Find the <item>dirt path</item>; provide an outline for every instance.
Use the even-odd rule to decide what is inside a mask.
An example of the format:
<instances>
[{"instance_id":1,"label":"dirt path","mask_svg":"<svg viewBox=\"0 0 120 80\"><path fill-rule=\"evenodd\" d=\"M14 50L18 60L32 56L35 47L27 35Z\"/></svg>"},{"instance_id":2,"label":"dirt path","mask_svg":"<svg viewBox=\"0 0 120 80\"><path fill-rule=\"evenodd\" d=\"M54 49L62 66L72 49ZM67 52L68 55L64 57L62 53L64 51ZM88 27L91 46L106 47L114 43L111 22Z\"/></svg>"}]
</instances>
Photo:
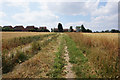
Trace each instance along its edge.
<instances>
[{"instance_id":1,"label":"dirt path","mask_svg":"<svg viewBox=\"0 0 120 80\"><path fill-rule=\"evenodd\" d=\"M65 57L64 58L67 64L65 67L64 73L65 71L66 73L65 78L75 78L75 74L72 70L72 66L73 66L69 61L69 53L67 49L67 46L65 46Z\"/></svg>"}]
</instances>

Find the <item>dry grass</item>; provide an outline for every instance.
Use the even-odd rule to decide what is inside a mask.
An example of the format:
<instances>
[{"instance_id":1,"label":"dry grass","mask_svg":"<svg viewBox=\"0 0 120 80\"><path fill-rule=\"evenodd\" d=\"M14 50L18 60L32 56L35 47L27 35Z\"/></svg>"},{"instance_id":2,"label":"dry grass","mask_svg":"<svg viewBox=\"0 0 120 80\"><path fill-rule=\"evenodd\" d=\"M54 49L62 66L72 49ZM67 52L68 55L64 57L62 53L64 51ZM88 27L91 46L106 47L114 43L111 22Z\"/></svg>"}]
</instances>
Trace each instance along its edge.
<instances>
[{"instance_id":1,"label":"dry grass","mask_svg":"<svg viewBox=\"0 0 120 80\"><path fill-rule=\"evenodd\" d=\"M6 72L12 71L12 70L16 64L23 62L28 59L32 57L33 56L38 53L39 50L40 52L41 48L42 48L50 43L51 40L52 42L52 39L57 38L55 36L57 35L49 34L52 36L49 36L45 35L47 36L42 38L40 35L39 37L43 39L39 39L37 36L38 40L35 40L31 42L31 43L28 44L30 45L23 45L27 47L21 47L23 46L16 47L12 50L11 50L7 51L9 50L4 50L3 53L2 57L3 65L3 73L8 73ZM18 42L17 40L16 44ZM35 37L33 38L35 39Z\"/></svg>"},{"instance_id":2,"label":"dry grass","mask_svg":"<svg viewBox=\"0 0 120 80\"><path fill-rule=\"evenodd\" d=\"M90 63L94 65L96 73L100 76L103 77L118 77L119 73L120 75L119 66L119 62L118 58L119 60L118 53L118 33L67 33L75 42L76 43L78 48L82 50L84 54L89 60Z\"/></svg>"},{"instance_id":3,"label":"dry grass","mask_svg":"<svg viewBox=\"0 0 120 80\"><path fill-rule=\"evenodd\" d=\"M51 69L52 69L54 62L55 57L55 53L57 52L59 45L58 45L60 38L58 37L57 39L57 37L54 39L47 45L43 48L42 49L40 52L28 60L22 63L17 65L13 71L6 74L2 74L4 75L1 77L6 78L48 78L49 76L48 74Z\"/></svg>"},{"instance_id":4,"label":"dry grass","mask_svg":"<svg viewBox=\"0 0 120 80\"><path fill-rule=\"evenodd\" d=\"M52 33L46 32L0 32L1 35L2 33L2 39L4 40L13 38L20 37L32 36L39 35L50 34Z\"/></svg>"}]
</instances>

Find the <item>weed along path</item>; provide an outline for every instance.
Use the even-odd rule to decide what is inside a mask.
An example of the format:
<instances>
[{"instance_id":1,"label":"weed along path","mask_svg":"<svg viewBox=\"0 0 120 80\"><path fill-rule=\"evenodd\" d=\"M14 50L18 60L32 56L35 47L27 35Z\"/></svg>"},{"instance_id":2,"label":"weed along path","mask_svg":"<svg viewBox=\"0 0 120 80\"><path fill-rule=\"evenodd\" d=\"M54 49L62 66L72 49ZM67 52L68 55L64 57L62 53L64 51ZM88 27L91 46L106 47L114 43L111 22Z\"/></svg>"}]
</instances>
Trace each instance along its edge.
<instances>
[{"instance_id":1,"label":"weed along path","mask_svg":"<svg viewBox=\"0 0 120 80\"><path fill-rule=\"evenodd\" d=\"M55 36L51 39L50 37L46 39L46 43L44 47L35 55L29 59L22 63L17 65L17 67L16 65L12 72L6 73L8 74L3 74L2 77L5 78L49 78L49 76L47 75L51 69L53 65L55 56L55 54L53 53L57 52L59 45L58 46L59 40L60 35L57 35ZM48 43L47 41L49 40L50 42Z\"/></svg>"},{"instance_id":2,"label":"weed along path","mask_svg":"<svg viewBox=\"0 0 120 80\"><path fill-rule=\"evenodd\" d=\"M31 47L31 45L33 42L30 43L25 45L19 46L13 49L13 51L12 49L10 53L16 53L17 50L24 52L30 49ZM44 43L45 40L51 39L54 35L50 35L52 36L45 37L41 40L36 41L38 42L41 43Z\"/></svg>"},{"instance_id":3,"label":"weed along path","mask_svg":"<svg viewBox=\"0 0 120 80\"><path fill-rule=\"evenodd\" d=\"M65 47L65 51L64 58L67 64L66 66L65 64L65 68L64 72L66 73L65 78L75 78L75 74L72 70L73 65L69 62L69 54L66 44Z\"/></svg>"}]
</instances>

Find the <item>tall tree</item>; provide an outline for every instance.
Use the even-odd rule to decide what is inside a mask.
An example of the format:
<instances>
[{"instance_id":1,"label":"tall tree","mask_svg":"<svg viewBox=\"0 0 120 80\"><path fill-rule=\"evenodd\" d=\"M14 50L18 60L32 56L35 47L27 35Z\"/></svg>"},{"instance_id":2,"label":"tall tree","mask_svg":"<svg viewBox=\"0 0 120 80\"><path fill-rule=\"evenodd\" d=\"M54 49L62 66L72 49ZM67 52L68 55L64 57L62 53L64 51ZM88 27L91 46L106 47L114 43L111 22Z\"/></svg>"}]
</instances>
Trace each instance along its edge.
<instances>
[{"instance_id":1,"label":"tall tree","mask_svg":"<svg viewBox=\"0 0 120 80\"><path fill-rule=\"evenodd\" d=\"M85 25L81 25L81 30L82 32L86 32L86 30L84 26Z\"/></svg>"},{"instance_id":2,"label":"tall tree","mask_svg":"<svg viewBox=\"0 0 120 80\"><path fill-rule=\"evenodd\" d=\"M61 23L58 23L58 28L59 32L63 32L63 28Z\"/></svg>"},{"instance_id":3,"label":"tall tree","mask_svg":"<svg viewBox=\"0 0 120 80\"><path fill-rule=\"evenodd\" d=\"M73 29L71 25L70 28L70 32L73 32Z\"/></svg>"}]
</instances>

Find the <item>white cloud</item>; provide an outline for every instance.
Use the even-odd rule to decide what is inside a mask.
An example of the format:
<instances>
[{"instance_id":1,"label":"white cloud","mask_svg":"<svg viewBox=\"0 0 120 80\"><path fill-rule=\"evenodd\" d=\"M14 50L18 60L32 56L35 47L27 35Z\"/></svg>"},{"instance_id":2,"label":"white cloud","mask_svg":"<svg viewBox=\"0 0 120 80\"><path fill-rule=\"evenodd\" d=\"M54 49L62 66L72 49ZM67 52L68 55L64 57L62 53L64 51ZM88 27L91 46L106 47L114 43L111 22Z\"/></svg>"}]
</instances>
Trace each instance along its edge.
<instances>
[{"instance_id":1,"label":"white cloud","mask_svg":"<svg viewBox=\"0 0 120 80\"><path fill-rule=\"evenodd\" d=\"M20 13L14 15L13 18L14 19L18 21L19 22L25 23L28 22L28 23L33 22L41 22L39 23L46 22L51 22L57 19L59 17L55 15L50 12L46 11L34 11L32 12L31 10L30 12Z\"/></svg>"},{"instance_id":2,"label":"white cloud","mask_svg":"<svg viewBox=\"0 0 120 80\"><path fill-rule=\"evenodd\" d=\"M70 26L74 26L74 28L79 25L79 26L83 24L84 24L86 28L92 29L93 31L98 30L99 31L103 30L107 30L107 29L109 30L114 29L118 29L118 16L116 13L115 15L105 16L100 16L95 18L91 18L93 19L89 22L83 21L74 22L68 23L65 25Z\"/></svg>"},{"instance_id":3,"label":"white cloud","mask_svg":"<svg viewBox=\"0 0 120 80\"><path fill-rule=\"evenodd\" d=\"M102 6L98 9L97 7L96 10L92 12L92 15L95 16L108 15L114 14L118 13L118 3L116 2L109 2L105 5L107 6Z\"/></svg>"},{"instance_id":4,"label":"white cloud","mask_svg":"<svg viewBox=\"0 0 120 80\"><path fill-rule=\"evenodd\" d=\"M30 2L90 2L88 1L92 2L96 2L98 0L4 0L4 2L8 1L19 2L25 2L23 1ZM102 2L118 2L120 0L99 0ZM3 0L0 0L1 1Z\"/></svg>"},{"instance_id":5,"label":"white cloud","mask_svg":"<svg viewBox=\"0 0 120 80\"><path fill-rule=\"evenodd\" d=\"M57 3L59 2L54 3L56 2L52 3L53 2L49 3L46 3L49 10L50 10L55 13L60 14L58 13L65 15L85 15L89 14L97 8L99 1L99 0L96 2L85 2L87 3L83 2L61 2Z\"/></svg>"},{"instance_id":6,"label":"white cloud","mask_svg":"<svg viewBox=\"0 0 120 80\"><path fill-rule=\"evenodd\" d=\"M9 7L14 7L23 9L23 11L30 11L29 4L30 2L23 0L4 0L3 3L4 4L5 4Z\"/></svg>"},{"instance_id":7,"label":"white cloud","mask_svg":"<svg viewBox=\"0 0 120 80\"><path fill-rule=\"evenodd\" d=\"M47 26L50 30L50 27L52 27L56 24L59 17L50 11L49 11L45 5L41 6L41 9L38 11L27 11L20 13L18 13L12 16L12 18L16 21L18 22L16 23L21 23L25 25L25 24L29 25L32 24L38 26Z\"/></svg>"},{"instance_id":8,"label":"white cloud","mask_svg":"<svg viewBox=\"0 0 120 80\"><path fill-rule=\"evenodd\" d=\"M60 17L55 14L59 14L59 13L65 16L65 15L69 15L73 16L76 15L80 15L87 16L85 15L90 14L91 16L91 22L81 21L66 23L65 26L75 26L83 24L88 28L93 29L99 30L100 28L103 29L111 28L115 26L117 26L117 3L111 2L113 3L109 3L109 1L106 5L99 8L98 7L100 1L98 0L95 1L97 2L90 2L90 0L87 0L87 2L44 2L40 2L40 10L36 11L34 11L30 10L30 5L29 7L30 2L28 1L18 0L18 2L15 1L17 0L8 0L8 6L19 7L21 7L24 11L21 13L17 13L11 17L18 23L25 24L34 24L44 26L49 26L53 28L57 23L59 18Z\"/></svg>"},{"instance_id":9,"label":"white cloud","mask_svg":"<svg viewBox=\"0 0 120 80\"><path fill-rule=\"evenodd\" d=\"M6 16L6 14L4 12L0 11L0 19Z\"/></svg>"},{"instance_id":10,"label":"white cloud","mask_svg":"<svg viewBox=\"0 0 120 80\"><path fill-rule=\"evenodd\" d=\"M88 28L94 30L96 30L101 31L99 30L113 29L113 28L118 29L118 5L117 4L119 3L115 2L110 3L112 2L108 2L106 5L99 8L97 8L97 6L95 11L92 11L91 20L90 22L82 21L72 22L65 24L69 26L73 25L71 26L75 26L83 24L87 27L85 28Z\"/></svg>"}]
</instances>

